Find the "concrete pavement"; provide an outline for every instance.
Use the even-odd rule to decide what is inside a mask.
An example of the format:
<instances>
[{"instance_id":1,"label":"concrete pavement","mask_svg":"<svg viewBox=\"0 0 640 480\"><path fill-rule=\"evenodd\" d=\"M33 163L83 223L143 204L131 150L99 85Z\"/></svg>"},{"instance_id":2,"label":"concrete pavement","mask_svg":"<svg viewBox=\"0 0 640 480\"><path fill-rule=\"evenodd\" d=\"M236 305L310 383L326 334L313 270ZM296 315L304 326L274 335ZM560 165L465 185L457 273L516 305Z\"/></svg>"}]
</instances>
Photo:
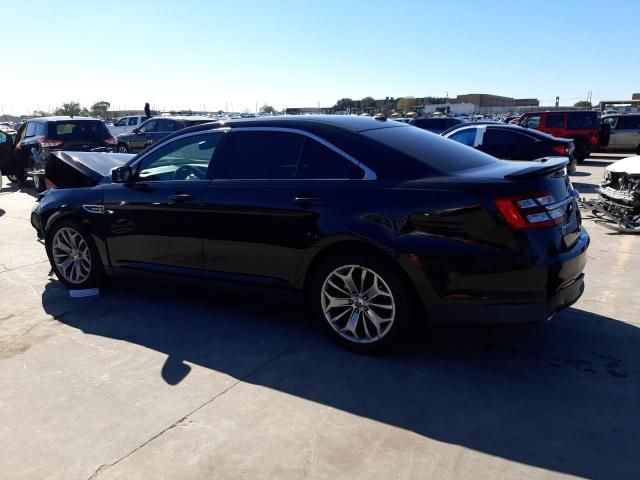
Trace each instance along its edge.
<instances>
[{"instance_id":1,"label":"concrete pavement","mask_svg":"<svg viewBox=\"0 0 640 480\"><path fill-rule=\"evenodd\" d=\"M474 479L639 478L637 448L640 443L640 307L637 294L640 265L640 236L613 234L587 217L584 221L592 236L585 295L574 307L543 326L463 328L420 331L400 350L376 359L343 352L323 337L299 303L282 294L242 289L199 287L191 284L118 280L98 298L71 299L49 271L44 250L27 220L34 198L5 181L0 201L0 479L274 479L323 478L368 479ZM607 156L588 160L572 180L586 195L600 180Z\"/></svg>"}]
</instances>

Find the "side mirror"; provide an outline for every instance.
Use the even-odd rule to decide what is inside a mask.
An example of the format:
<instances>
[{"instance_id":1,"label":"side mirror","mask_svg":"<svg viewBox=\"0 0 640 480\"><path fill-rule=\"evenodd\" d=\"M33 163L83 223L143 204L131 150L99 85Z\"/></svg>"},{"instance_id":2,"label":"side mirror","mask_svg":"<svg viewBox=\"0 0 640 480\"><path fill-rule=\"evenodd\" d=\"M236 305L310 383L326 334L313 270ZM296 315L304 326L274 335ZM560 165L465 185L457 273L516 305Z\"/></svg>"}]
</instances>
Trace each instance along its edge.
<instances>
[{"instance_id":1,"label":"side mirror","mask_svg":"<svg viewBox=\"0 0 640 480\"><path fill-rule=\"evenodd\" d=\"M135 128L134 130L133 128L133 133L137 135L141 134L140 133L139 128Z\"/></svg>"},{"instance_id":2,"label":"side mirror","mask_svg":"<svg viewBox=\"0 0 640 480\"><path fill-rule=\"evenodd\" d=\"M111 170L111 178L113 183L126 183L130 182L133 176L133 172L130 166L126 165L124 166L116 167Z\"/></svg>"}]
</instances>

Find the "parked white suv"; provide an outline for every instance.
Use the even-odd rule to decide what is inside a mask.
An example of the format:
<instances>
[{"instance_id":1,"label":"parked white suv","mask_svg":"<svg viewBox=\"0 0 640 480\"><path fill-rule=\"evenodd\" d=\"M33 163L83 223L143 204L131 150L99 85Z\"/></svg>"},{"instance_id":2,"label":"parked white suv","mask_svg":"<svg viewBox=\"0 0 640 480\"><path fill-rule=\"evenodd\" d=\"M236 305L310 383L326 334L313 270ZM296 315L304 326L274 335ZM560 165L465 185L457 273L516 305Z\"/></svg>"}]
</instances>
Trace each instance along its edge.
<instances>
[{"instance_id":1,"label":"parked white suv","mask_svg":"<svg viewBox=\"0 0 640 480\"><path fill-rule=\"evenodd\" d=\"M110 132L114 137L120 134L129 132L136 128L144 122L148 118L144 115L136 115L134 116L128 116L122 117L116 121L113 125L108 127Z\"/></svg>"}]
</instances>

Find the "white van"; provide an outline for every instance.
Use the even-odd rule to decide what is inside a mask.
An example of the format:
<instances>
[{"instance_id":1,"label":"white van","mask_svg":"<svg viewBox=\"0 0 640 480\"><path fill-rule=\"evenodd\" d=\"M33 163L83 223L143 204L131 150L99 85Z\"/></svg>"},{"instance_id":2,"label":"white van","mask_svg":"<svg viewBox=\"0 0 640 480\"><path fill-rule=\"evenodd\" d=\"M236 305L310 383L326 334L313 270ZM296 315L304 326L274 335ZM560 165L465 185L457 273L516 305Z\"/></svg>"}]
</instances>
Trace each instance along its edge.
<instances>
[{"instance_id":1,"label":"white van","mask_svg":"<svg viewBox=\"0 0 640 480\"><path fill-rule=\"evenodd\" d=\"M129 132L141 125L147 118L145 115L135 115L133 116L127 116L119 118L113 125L108 127L110 132L114 137L120 134Z\"/></svg>"}]
</instances>

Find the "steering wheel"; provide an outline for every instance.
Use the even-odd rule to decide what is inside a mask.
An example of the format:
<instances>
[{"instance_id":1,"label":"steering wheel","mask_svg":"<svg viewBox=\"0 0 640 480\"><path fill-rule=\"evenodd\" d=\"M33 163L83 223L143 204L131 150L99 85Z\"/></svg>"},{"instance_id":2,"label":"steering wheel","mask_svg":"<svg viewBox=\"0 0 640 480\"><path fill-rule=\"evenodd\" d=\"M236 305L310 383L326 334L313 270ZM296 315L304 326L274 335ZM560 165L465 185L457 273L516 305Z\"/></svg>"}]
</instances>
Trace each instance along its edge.
<instances>
[{"instance_id":1,"label":"steering wheel","mask_svg":"<svg viewBox=\"0 0 640 480\"><path fill-rule=\"evenodd\" d=\"M192 180L201 179L201 175L195 168L188 165L183 165L178 168L174 173L173 178L175 180Z\"/></svg>"}]
</instances>

